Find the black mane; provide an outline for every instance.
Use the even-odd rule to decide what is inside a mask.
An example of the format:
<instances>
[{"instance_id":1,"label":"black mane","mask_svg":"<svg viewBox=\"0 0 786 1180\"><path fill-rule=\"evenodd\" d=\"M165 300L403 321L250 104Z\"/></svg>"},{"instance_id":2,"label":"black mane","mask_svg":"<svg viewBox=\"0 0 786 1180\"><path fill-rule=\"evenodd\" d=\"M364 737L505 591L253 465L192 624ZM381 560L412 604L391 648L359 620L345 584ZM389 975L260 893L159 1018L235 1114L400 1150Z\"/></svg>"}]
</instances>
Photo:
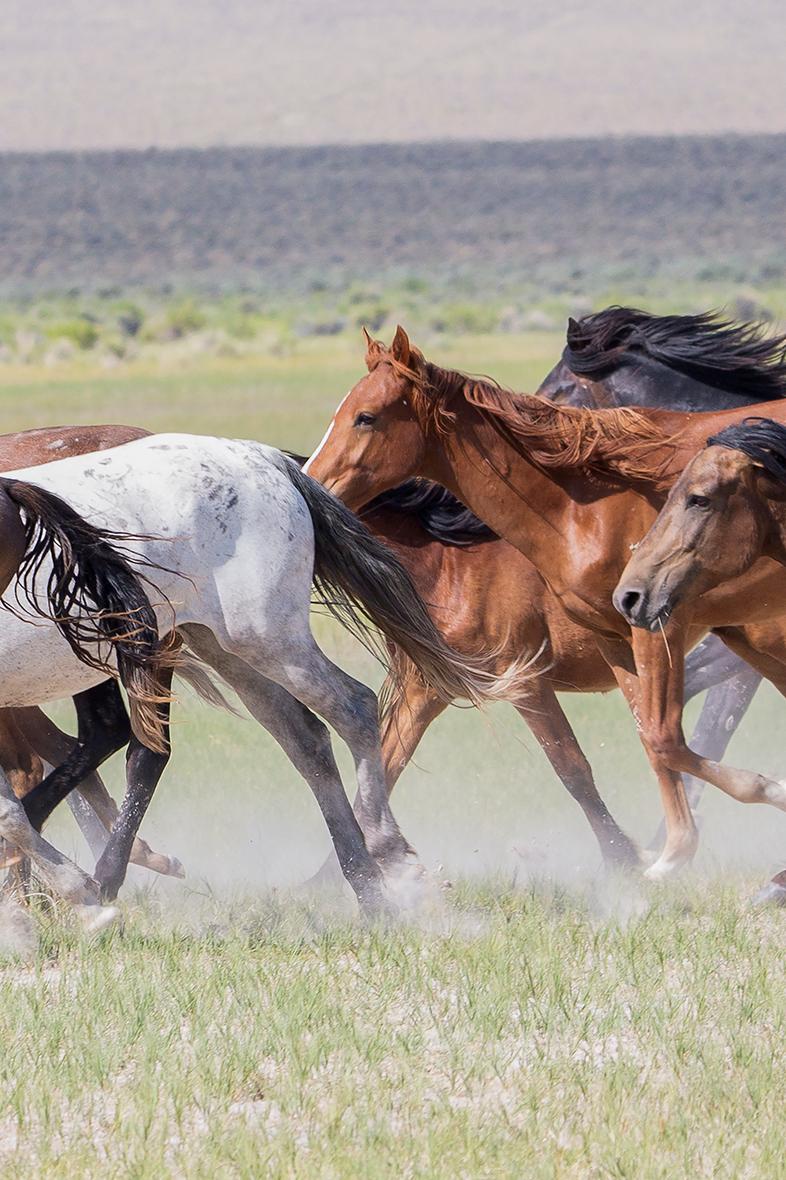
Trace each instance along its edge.
<instances>
[{"instance_id":1,"label":"black mane","mask_svg":"<svg viewBox=\"0 0 786 1180\"><path fill-rule=\"evenodd\" d=\"M706 446L716 445L741 451L766 469L769 474L786 484L786 427L770 419L755 417L748 417L738 424L726 428L714 436L708 437Z\"/></svg>"},{"instance_id":2,"label":"black mane","mask_svg":"<svg viewBox=\"0 0 786 1180\"><path fill-rule=\"evenodd\" d=\"M786 398L786 336L767 336L765 325L724 320L717 312L690 315L658 316L632 308L612 306L599 312L569 322L563 359L574 373L598 376L620 365L630 353L644 354L671 368L712 386L760 401Z\"/></svg>"},{"instance_id":3,"label":"black mane","mask_svg":"<svg viewBox=\"0 0 786 1180\"><path fill-rule=\"evenodd\" d=\"M414 516L429 535L443 543L458 547L466 547L480 542L500 539L497 535L448 491L439 485L421 479L412 479L394 488L382 493L367 504L360 513L361 517L377 509L391 510L407 516ZM307 461L306 457L285 450L285 453L302 467Z\"/></svg>"},{"instance_id":4,"label":"black mane","mask_svg":"<svg viewBox=\"0 0 786 1180\"><path fill-rule=\"evenodd\" d=\"M448 491L441 486L425 480L412 479L379 495L363 509L361 516L378 509L392 510L408 516L414 516L430 536L444 543L460 547L465 547L479 542L498 539L497 535Z\"/></svg>"}]
</instances>

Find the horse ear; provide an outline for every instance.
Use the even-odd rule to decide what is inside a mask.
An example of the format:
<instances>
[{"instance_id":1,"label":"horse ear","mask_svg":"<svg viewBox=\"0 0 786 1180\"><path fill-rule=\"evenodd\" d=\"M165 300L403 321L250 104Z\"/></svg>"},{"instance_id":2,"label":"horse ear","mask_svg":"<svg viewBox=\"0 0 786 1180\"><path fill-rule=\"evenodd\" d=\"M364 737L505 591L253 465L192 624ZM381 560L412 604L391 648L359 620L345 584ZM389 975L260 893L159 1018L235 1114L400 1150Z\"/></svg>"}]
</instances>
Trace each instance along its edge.
<instances>
[{"instance_id":1,"label":"horse ear","mask_svg":"<svg viewBox=\"0 0 786 1180\"><path fill-rule=\"evenodd\" d=\"M396 331L390 350L395 360L405 367L409 366L411 350L409 339L404 329L398 324Z\"/></svg>"},{"instance_id":2,"label":"horse ear","mask_svg":"<svg viewBox=\"0 0 786 1180\"><path fill-rule=\"evenodd\" d=\"M378 360L381 350L379 342L373 339L364 325L362 330L365 338L366 346L365 362L370 372Z\"/></svg>"},{"instance_id":3,"label":"horse ear","mask_svg":"<svg viewBox=\"0 0 786 1180\"><path fill-rule=\"evenodd\" d=\"M572 317L568 317L567 330L567 337L569 338L579 330L579 325L577 321Z\"/></svg>"},{"instance_id":4,"label":"horse ear","mask_svg":"<svg viewBox=\"0 0 786 1180\"><path fill-rule=\"evenodd\" d=\"M786 500L786 484L774 476L759 464L753 464L753 474L755 483L760 494L767 499L782 503Z\"/></svg>"}]
</instances>

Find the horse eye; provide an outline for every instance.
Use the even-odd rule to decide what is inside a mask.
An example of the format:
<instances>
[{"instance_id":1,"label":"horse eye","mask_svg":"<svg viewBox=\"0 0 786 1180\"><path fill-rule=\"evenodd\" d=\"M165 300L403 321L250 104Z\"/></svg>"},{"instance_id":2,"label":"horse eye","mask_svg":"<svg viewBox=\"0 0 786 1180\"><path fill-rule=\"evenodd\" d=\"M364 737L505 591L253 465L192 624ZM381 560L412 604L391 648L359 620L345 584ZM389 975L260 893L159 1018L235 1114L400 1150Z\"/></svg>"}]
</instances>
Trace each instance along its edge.
<instances>
[{"instance_id":1,"label":"horse eye","mask_svg":"<svg viewBox=\"0 0 786 1180\"><path fill-rule=\"evenodd\" d=\"M690 508L707 509L711 506L711 502L709 498L701 495L692 494L687 497L687 506Z\"/></svg>"},{"instance_id":2,"label":"horse eye","mask_svg":"<svg viewBox=\"0 0 786 1180\"><path fill-rule=\"evenodd\" d=\"M359 412L354 421L354 427L371 426L376 422L376 415L366 412Z\"/></svg>"}]
</instances>

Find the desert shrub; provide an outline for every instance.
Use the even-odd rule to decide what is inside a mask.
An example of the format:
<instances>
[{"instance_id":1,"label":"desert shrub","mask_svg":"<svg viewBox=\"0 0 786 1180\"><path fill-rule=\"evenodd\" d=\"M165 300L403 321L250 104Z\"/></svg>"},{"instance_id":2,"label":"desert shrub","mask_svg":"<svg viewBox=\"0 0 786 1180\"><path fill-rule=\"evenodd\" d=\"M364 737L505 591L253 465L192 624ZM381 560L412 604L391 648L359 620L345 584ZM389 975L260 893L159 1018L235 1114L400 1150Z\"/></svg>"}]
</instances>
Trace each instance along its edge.
<instances>
[{"instance_id":1,"label":"desert shrub","mask_svg":"<svg viewBox=\"0 0 786 1180\"><path fill-rule=\"evenodd\" d=\"M92 320L80 316L76 318L67 320L53 321L46 324L46 335L51 339L65 339L71 341L79 350L90 350L95 346L99 339L100 334L98 325Z\"/></svg>"},{"instance_id":2,"label":"desert shrub","mask_svg":"<svg viewBox=\"0 0 786 1180\"><path fill-rule=\"evenodd\" d=\"M493 331L497 323L498 313L497 308L471 303L453 303L444 305L432 320L431 327L438 332L457 334L481 334Z\"/></svg>"},{"instance_id":3,"label":"desert shrub","mask_svg":"<svg viewBox=\"0 0 786 1180\"><path fill-rule=\"evenodd\" d=\"M118 329L124 337L132 338L138 335L145 321L145 313L138 305L129 301L124 301L115 307L115 316Z\"/></svg>"},{"instance_id":4,"label":"desert shrub","mask_svg":"<svg viewBox=\"0 0 786 1180\"><path fill-rule=\"evenodd\" d=\"M207 317L202 309L190 298L170 306L167 310L165 316L166 325L172 338L180 338L203 328L207 323Z\"/></svg>"}]
</instances>

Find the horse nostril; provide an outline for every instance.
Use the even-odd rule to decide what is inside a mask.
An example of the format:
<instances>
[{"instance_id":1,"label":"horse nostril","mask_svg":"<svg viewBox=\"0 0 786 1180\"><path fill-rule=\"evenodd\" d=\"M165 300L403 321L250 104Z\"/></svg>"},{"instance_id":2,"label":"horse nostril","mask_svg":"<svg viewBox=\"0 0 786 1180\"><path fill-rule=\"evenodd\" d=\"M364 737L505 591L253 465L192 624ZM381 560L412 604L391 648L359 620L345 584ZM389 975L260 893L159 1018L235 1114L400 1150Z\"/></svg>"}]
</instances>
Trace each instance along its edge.
<instances>
[{"instance_id":1,"label":"horse nostril","mask_svg":"<svg viewBox=\"0 0 786 1180\"><path fill-rule=\"evenodd\" d=\"M629 618L634 615L642 597L641 592L634 589L630 589L624 591L619 597L619 607L622 614Z\"/></svg>"}]
</instances>

